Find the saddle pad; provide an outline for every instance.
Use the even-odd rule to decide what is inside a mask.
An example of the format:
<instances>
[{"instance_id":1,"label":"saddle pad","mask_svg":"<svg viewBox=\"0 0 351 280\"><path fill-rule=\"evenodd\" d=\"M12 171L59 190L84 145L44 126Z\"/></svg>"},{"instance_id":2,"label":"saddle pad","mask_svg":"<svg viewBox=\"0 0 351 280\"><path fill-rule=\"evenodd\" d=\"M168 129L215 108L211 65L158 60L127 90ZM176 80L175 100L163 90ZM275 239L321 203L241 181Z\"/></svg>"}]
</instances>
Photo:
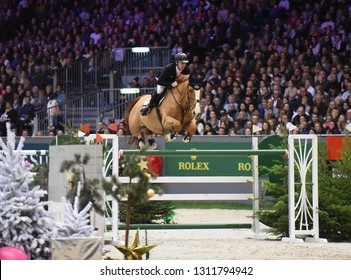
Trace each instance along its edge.
<instances>
[{"instance_id":1,"label":"saddle pad","mask_svg":"<svg viewBox=\"0 0 351 280\"><path fill-rule=\"evenodd\" d=\"M145 100L142 105L143 107L147 106L150 102L150 99L146 100ZM165 99L165 95L159 102L158 104L160 105L163 101Z\"/></svg>"}]
</instances>

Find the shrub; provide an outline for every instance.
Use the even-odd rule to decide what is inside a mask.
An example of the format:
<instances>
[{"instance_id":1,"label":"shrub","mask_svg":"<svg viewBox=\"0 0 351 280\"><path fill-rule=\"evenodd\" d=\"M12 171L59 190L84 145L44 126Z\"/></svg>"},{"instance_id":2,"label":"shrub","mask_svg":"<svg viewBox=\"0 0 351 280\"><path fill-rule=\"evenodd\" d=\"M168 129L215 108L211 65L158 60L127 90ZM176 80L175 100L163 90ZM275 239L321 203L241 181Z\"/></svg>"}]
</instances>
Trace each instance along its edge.
<instances>
[{"instance_id":1,"label":"shrub","mask_svg":"<svg viewBox=\"0 0 351 280\"><path fill-rule=\"evenodd\" d=\"M131 213L131 223L137 224L161 223L159 222L169 223L173 220L174 212L174 208L173 204L169 201L147 201L146 203L138 205L133 205ZM121 222L125 222L126 212L126 203L122 201L119 205L119 218Z\"/></svg>"},{"instance_id":2,"label":"shrub","mask_svg":"<svg viewBox=\"0 0 351 280\"><path fill-rule=\"evenodd\" d=\"M319 226L321 238L326 238L330 241L351 241L351 182L350 178L351 170L351 143L348 138L344 143L343 151L341 155L341 160L335 161L327 161L326 156L325 147L320 144L319 151L318 165L319 185ZM272 232L283 237L288 236L289 232L288 209L288 172L287 163L284 164L280 161L269 168L262 167L262 170L267 173L270 178L276 178L276 180L263 181L263 187L266 191L265 197L262 200L262 208L257 214L261 222L271 227ZM283 140L283 147L276 148L285 148L286 142ZM266 209L269 204L269 210Z\"/></svg>"}]
</instances>

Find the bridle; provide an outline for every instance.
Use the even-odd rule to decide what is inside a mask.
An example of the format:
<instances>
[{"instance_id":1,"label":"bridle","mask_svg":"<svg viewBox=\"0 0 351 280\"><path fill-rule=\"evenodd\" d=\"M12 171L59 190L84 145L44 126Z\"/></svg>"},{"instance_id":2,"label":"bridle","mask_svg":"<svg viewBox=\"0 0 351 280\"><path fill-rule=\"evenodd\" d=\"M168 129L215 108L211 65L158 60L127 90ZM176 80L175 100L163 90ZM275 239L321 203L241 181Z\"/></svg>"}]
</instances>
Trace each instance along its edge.
<instances>
[{"instance_id":1,"label":"bridle","mask_svg":"<svg viewBox=\"0 0 351 280\"><path fill-rule=\"evenodd\" d=\"M192 112L195 107L196 103L195 101L193 105L191 104L191 100L196 100L196 98L191 96L191 91L189 88L189 84L186 88L186 94L182 93L179 89L180 84L176 88L177 91L181 97L180 100L177 99L173 90L173 88L171 88L171 94L174 100L181 110L182 114L181 124L182 123L183 123L185 115L190 109ZM184 105L185 102L185 106Z\"/></svg>"}]
</instances>

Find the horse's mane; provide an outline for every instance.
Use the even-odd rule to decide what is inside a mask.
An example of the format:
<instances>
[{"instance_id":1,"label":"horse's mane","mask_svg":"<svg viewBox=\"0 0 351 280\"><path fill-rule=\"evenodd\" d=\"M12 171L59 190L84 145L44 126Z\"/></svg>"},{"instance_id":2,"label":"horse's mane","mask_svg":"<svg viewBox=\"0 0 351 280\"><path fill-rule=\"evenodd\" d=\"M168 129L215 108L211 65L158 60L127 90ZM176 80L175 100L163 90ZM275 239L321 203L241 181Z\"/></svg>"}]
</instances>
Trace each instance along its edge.
<instances>
[{"instance_id":1,"label":"horse's mane","mask_svg":"<svg viewBox=\"0 0 351 280\"><path fill-rule=\"evenodd\" d=\"M190 76L188 75L180 74L177 78L176 80L179 84L184 82L189 81Z\"/></svg>"},{"instance_id":2,"label":"horse's mane","mask_svg":"<svg viewBox=\"0 0 351 280\"><path fill-rule=\"evenodd\" d=\"M129 103L125 110L124 116L125 126L126 127L125 131L126 135L131 135L130 129L129 126L129 116L131 111L135 105L142 96L139 96Z\"/></svg>"},{"instance_id":3,"label":"horse's mane","mask_svg":"<svg viewBox=\"0 0 351 280\"><path fill-rule=\"evenodd\" d=\"M177 78L178 84L178 86L179 90L184 91L182 90L186 89L189 84L189 78L185 79L184 81L184 79L180 79L179 82Z\"/></svg>"}]
</instances>

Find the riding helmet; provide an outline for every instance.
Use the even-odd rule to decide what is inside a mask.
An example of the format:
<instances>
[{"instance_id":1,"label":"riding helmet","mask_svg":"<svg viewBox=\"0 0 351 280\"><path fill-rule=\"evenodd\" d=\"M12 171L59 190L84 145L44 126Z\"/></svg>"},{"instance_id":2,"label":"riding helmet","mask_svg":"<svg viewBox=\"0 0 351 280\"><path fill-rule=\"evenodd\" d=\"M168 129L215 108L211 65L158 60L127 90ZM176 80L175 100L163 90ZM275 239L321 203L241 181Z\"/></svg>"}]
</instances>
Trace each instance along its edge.
<instances>
[{"instance_id":1,"label":"riding helmet","mask_svg":"<svg viewBox=\"0 0 351 280\"><path fill-rule=\"evenodd\" d=\"M186 54L184 53L177 53L174 58L175 61L177 62L188 63L188 58Z\"/></svg>"}]
</instances>

